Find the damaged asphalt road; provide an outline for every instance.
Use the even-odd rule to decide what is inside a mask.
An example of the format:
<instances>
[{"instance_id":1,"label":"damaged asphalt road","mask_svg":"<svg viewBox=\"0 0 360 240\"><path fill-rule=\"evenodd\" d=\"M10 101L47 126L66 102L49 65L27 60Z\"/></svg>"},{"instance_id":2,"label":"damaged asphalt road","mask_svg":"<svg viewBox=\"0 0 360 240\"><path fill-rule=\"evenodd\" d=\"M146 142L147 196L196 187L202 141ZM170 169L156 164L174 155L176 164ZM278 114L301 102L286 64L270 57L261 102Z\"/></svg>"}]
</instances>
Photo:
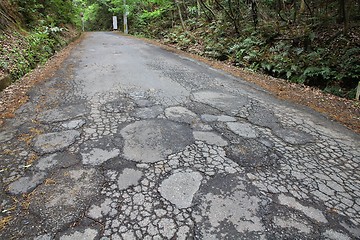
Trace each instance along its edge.
<instances>
[{"instance_id":1,"label":"damaged asphalt road","mask_svg":"<svg viewBox=\"0 0 360 240\"><path fill-rule=\"evenodd\" d=\"M9 119L0 131L0 162L1 202L0 239L58 239L246 239L360 239L360 136L308 109L278 100L260 88L195 61L166 51L141 41L111 33L98 32L89 34L52 78L34 87L29 94L30 100L17 111L15 118Z\"/></svg>"}]
</instances>

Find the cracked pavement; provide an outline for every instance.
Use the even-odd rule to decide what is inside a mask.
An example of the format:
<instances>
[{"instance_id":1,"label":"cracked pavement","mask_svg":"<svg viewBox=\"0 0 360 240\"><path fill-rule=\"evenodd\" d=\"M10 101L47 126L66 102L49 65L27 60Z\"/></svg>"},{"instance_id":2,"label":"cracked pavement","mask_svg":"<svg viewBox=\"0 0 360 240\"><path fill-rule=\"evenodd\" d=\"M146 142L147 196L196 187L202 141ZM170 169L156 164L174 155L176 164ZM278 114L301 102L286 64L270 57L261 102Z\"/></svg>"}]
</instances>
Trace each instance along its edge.
<instances>
[{"instance_id":1,"label":"cracked pavement","mask_svg":"<svg viewBox=\"0 0 360 240\"><path fill-rule=\"evenodd\" d=\"M112 33L90 33L77 47L53 77L36 86L29 92L30 100L17 111L15 118L9 119L0 131L1 221L1 239L32 239L36 240L65 239L307 239L360 239L360 136L306 108L278 100L259 87L214 69L194 60L171 53L144 42Z\"/></svg>"}]
</instances>

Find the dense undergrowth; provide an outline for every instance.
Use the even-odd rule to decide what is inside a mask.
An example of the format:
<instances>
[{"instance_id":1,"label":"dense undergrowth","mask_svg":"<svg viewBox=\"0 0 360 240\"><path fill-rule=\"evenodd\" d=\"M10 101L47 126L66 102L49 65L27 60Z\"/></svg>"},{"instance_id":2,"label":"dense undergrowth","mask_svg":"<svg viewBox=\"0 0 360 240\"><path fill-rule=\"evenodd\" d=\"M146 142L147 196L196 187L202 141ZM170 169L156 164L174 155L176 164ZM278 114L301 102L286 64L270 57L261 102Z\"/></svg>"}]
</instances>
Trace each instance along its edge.
<instances>
[{"instance_id":1,"label":"dense undergrowth","mask_svg":"<svg viewBox=\"0 0 360 240\"><path fill-rule=\"evenodd\" d=\"M196 22L187 21L187 24L191 30L187 33L183 33L181 28L173 28L160 33L161 38L166 43L174 44L185 50L222 61L227 61L237 66L261 72L290 81L320 88L327 92L344 97L351 98L355 97L356 88L360 77L360 46L357 45L360 39L359 31L360 27L352 29L346 36L342 34L332 40L329 32L324 36L314 34L309 49L305 49L301 42L297 42L296 37L284 34L275 39L269 39L273 35L268 35L271 30L264 26L264 31L256 31L250 32L245 29L241 37L233 38L226 37L226 31L221 31L222 23L212 23L210 26ZM336 30L332 34L337 34Z\"/></svg>"},{"instance_id":2,"label":"dense undergrowth","mask_svg":"<svg viewBox=\"0 0 360 240\"><path fill-rule=\"evenodd\" d=\"M0 35L0 67L3 72L9 74L14 81L18 79L40 64L44 64L54 53L63 47L78 34L71 27L67 28L52 27L45 27L41 29L43 30L37 29L34 31L25 33L19 32L7 32Z\"/></svg>"},{"instance_id":3,"label":"dense undergrowth","mask_svg":"<svg viewBox=\"0 0 360 240\"><path fill-rule=\"evenodd\" d=\"M48 1L38 1L34 0L28 1L13 1L3 0L0 4L1 21L0 34L0 80L2 76L10 76L11 80L15 81L20 78L40 64L44 64L54 53L62 48L75 38L79 32L75 26L75 21L72 20L75 13L71 2L54 0Z\"/></svg>"}]
</instances>

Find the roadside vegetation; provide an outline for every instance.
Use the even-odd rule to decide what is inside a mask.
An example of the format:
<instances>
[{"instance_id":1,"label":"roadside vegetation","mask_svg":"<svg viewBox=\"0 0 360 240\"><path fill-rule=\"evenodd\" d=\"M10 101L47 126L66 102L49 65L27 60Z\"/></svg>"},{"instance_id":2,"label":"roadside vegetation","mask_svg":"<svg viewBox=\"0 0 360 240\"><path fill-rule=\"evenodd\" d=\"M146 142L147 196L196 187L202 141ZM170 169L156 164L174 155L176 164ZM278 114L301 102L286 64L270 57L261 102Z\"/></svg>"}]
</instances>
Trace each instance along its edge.
<instances>
[{"instance_id":1,"label":"roadside vegetation","mask_svg":"<svg viewBox=\"0 0 360 240\"><path fill-rule=\"evenodd\" d=\"M13 82L20 78L27 73L40 64L44 64L54 53L66 45L76 37L79 32L76 26L78 22L77 12L75 7L71 1L49 0L50 1L30 0L2 0L0 3L0 80L5 77Z\"/></svg>"},{"instance_id":2,"label":"roadside vegetation","mask_svg":"<svg viewBox=\"0 0 360 240\"><path fill-rule=\"evenodd\" d=\"M161 0L128 0L125 9L122 0L104 0L100 1L84 0L78 0L84 7L87 30L111 29L111 15L117 15L120 19L126 8L129 13L129 31L133 34L158 39L187 51L222 61L226 61L234 65L261 72L293 82L299 83L318 88L326 92L351 99L355 97L356 88L360 79L360 0L332 0L328 1L312 0Z\"/></svg>"}]
</instances>

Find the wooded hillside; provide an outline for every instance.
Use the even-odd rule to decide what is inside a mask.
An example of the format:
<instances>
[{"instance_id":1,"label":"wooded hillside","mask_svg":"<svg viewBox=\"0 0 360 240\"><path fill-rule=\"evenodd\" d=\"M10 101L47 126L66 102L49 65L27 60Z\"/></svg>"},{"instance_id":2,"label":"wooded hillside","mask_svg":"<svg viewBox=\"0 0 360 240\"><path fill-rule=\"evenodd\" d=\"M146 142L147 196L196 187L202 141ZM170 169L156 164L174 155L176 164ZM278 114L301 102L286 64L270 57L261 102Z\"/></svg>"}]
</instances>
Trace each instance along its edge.
<instances>
[{"instance_id":1,"label":"wooded hillside","mask_svg":"<svg viewBox=\"0 0 360 240\"><path fill-rule=\"evenodd\" d=\"M15 81L24 75L38 65L43 63L56 52L77 36L78 32L74 27L76 23L78 13L76 7L71 0L62 1L58 0L0 0L0 80L5 78L10 79L3 88L11 81Z\"/></svg>"}]
</instances>

